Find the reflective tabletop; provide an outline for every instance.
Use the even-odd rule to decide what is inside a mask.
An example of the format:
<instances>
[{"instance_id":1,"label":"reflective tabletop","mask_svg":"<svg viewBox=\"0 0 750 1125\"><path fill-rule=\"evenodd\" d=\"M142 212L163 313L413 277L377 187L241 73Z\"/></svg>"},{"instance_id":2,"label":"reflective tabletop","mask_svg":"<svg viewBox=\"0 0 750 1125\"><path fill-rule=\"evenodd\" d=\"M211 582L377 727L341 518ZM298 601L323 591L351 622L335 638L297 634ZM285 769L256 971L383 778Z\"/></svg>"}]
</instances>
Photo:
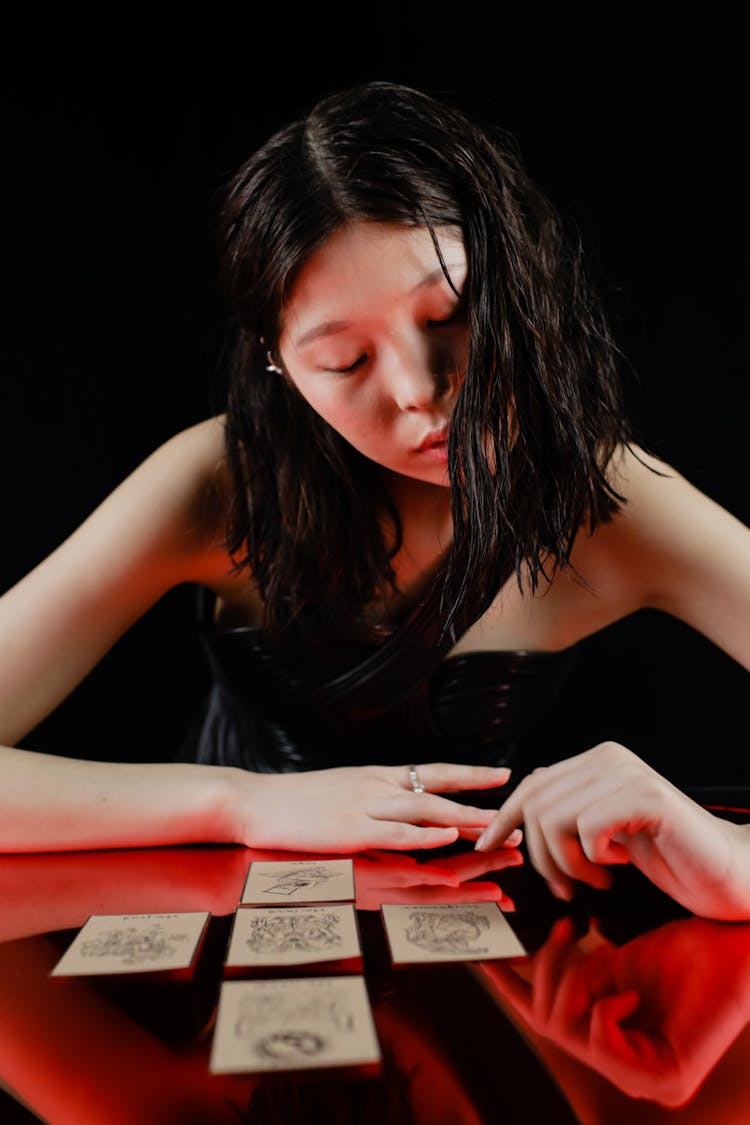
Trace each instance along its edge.
<instances>
[{"instance_id":1,"label":"reflective tabletop","mask_svg":"<svg viewBox=\"0 0 750 1125\"><path fill-rule=\"evenodd\" d=\"M218 1074L208 1070L228 938L252 861L310 859L309 855L209 846L0 857L0 1123L46 1122L50 1125L195 1125L199 1123L284 1122L546 1123L691 1122L729 1123L750 1121L750 923L718 923L694 918L658 892L631 868L616 869L613 888L605 892L582 889L571 905L555 901L519 850L480 855L459 844L435 854L366 853L352 856L364 978L382 1059L374 1068ZM89 916L195 911L209 912L208 930L193 972L187 979L149 979L144 975L56 979L49 974ZM499 959L393 966L380 909L383 904L498 903L527 954Z\"/></svg>"}]
</instances>

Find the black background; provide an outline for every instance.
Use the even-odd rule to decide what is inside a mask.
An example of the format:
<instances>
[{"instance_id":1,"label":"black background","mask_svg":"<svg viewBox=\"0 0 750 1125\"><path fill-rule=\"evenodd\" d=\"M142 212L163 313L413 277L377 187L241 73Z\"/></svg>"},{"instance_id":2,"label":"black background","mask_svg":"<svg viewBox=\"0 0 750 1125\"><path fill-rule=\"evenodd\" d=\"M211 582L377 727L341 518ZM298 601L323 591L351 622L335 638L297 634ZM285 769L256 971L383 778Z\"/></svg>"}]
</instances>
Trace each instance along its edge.
<instances>
[{"instance_id":1,"label":"black background","mask_svg":"<svg viewBox=\"0 0 750 1125\"><path fill-rule=\"evenodd\" d=\"M746 460L748 389L745 341L747 236L746 91L741 29L717 10L659 27L630 8L510 18L502 6L457 14L408 4L261 16L254 7L214 7L190 23L136 19L108 7L106 25L33 11L5 35L3 121L6 245L5 357L2 376L3 589L54 548L143 457L175 431L214 412L222 327L210 233L215 191L247 152L326 92L372 77L401 81L452 97L469 110L514 132L531 171L580 226L614 315L620 343L636 374L630 387L644 441L696 484L749 523ZM641 613L588 641L569 690L543 728L542 754L552 759L608 736L622 739L680 782L747 780L745 715L748 674L691 629L656 613ZM70 700L26 740L31 747L102 758L169 758L206 678L192 623L194 590L175 590L129 633Z\"/></svg>"}]
</instances>

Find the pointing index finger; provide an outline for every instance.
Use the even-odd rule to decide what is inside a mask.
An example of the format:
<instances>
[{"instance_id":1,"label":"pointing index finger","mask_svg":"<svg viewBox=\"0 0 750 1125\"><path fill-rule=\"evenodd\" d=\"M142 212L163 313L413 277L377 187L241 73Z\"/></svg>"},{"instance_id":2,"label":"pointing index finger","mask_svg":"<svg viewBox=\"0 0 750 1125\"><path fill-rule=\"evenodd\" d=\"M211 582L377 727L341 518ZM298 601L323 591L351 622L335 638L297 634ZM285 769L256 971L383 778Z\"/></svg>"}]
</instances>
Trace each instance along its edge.
<instances>
[{"instance_id":1,"label":"pointing index finger","mask_svg":"<svg viewBox=\"0 0 750 1125\"><path fill-rule=\"evenodd\" d=\"M476 851L487 851L502 844L513 832L523 824L523 808L516 792L511 795L479 838L474 846Z\"/></svg>"}]
</instances>

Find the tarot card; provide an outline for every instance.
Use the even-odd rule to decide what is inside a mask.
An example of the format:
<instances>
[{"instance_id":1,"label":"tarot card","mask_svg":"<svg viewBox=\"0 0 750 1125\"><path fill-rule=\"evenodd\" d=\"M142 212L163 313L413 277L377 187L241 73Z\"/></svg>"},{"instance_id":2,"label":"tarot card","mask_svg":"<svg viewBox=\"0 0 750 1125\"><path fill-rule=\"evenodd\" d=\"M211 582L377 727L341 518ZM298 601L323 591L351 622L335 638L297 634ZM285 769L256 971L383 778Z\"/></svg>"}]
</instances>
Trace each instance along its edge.
<instances>
[{"instance_id":1,"label":"tarot card","mask_svg":"<svg viewBox=\"0 0 750 1125\"><path fill-rule=\"evenodd\" d=\"M381 911L393 964L480 960L524 956L526 951L496 903L477 903L403 904L382 904Z\"/></svg>"},{"instance_id":2,"label":"tarot card","mask_svg":"<svg viewBox=\"0 0 750 1125\"><path fill-rule=\"evenodd\" d=\"M182 973L189 974L194 964L209 921L209 912L183 912L122 915L93 915L89 917L51 972L50 976L98 976L120 974L164 973L172 976Z\"/></svg>"},{"instance_id":3,"label":"tarot card","mask_svg":"<svg viewBox=\"0 0 750 1125\"><path fill-rule=\"evenodd\" d=\"M364 978L360 976L236 981L224 981L221 988L209 1067L210 1073L244 1073L371 1065L380 1063L380 1050Z\"/></svg>"},{"instance_id":4,"label":"tarot card","mask_svg":"<svg viewBox=\"0 0 750 1125\"><path fill-rule=\"evenodd\" d=\"M304 966L319 968L324 963L340 972L362 972L362 952L354 906L350 904L328 904L319 906L257 907L250 910L238 909L235 914L231 936L225 960L225 976L246 975L248 969L268 969L273 967Z\"/></svg>"},{"instance_id":5,"label":"tarot card","mask_svg":"<svg viewBox=\"0 0 750 1125\"><path fill-rule=\"evenodd\" d=\"M241 898L241 905L304 905L321 902L351 902L355 899L353 865L352 859L331 860L253 861L250 866Z\"/></svg>"}]
</instances>

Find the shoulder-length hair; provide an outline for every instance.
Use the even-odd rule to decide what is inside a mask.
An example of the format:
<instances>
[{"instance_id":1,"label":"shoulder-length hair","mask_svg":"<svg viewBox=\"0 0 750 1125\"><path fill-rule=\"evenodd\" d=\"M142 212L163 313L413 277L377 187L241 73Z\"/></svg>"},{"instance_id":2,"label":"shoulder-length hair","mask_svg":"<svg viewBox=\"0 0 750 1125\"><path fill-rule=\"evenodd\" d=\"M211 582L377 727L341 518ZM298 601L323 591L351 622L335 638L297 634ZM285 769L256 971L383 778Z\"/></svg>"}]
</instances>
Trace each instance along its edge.
<instances>
[{"instance_id":1,"label":"shoulder-length hair","mask_svg":"<svg viewBox=\"0 0 750 1125\"><path fill-rule=\"evenodd\" d=\"M620 501L605 473L616 446L629 439L620 389L617 354L601 303L585 276L580 239L568 231L554 207L525 171L514 141L498 128L478 124L458 109L423 92L390 83L372 82L325 97L303 118L278 132L243 164L229 182L219 214L221 271L233 321L234 341L229 380L226 438L234 492L227 528L227 544L237 567L249 569L264 601L267 627L282 627L306 615L321 621L363 622L367 604L395 583L392 560L402 535L397 514L384 491L377 468L320 418L285 377L266 368L276 351L281 313L300 269L333 232L351 219L405 223L460 229L468 255L468 274L463 297L471 337L466 375L450 421L449 466L454 535L443 573L443 624L483 604L509 572L536 589L540 578L568 565L575 535L610 518ZM382 512L389 513L395 533L385 545Z\"/></svg>"}]
</instances>

